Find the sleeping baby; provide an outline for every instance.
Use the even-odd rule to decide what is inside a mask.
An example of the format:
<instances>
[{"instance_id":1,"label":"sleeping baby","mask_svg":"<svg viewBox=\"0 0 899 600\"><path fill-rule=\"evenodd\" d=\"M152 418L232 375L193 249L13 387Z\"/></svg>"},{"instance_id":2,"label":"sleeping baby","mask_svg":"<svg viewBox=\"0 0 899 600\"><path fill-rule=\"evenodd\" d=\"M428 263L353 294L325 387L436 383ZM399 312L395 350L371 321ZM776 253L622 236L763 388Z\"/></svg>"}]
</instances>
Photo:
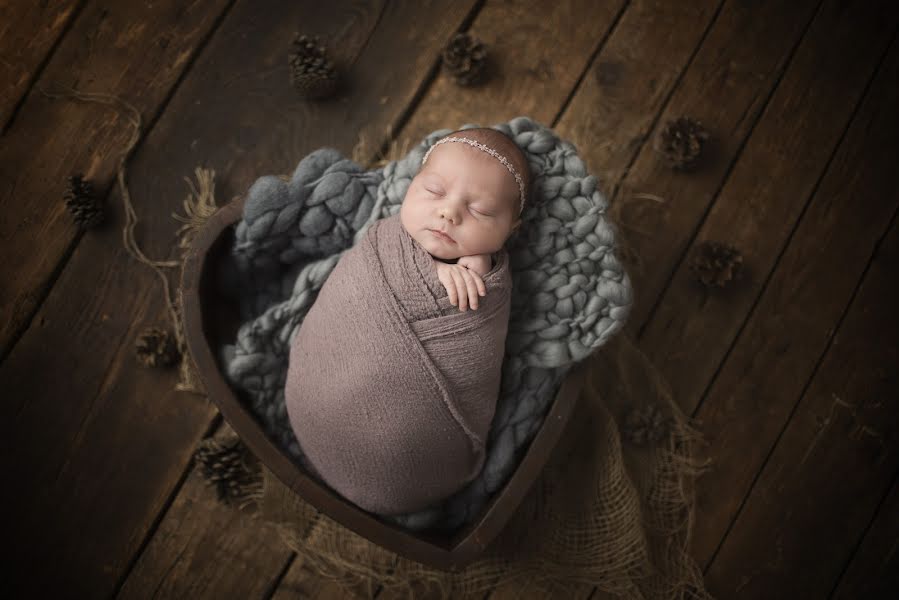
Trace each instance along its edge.
<instances>
[{"instance_id":1,"label":"sleeping baby","mask_svg":"<svg viewBox=\"0 0 899 600\"><path fill-rule=\"evenodd\" d=\"M447 290L451 302L464 312L469 307L478 309L478 297L486 294L482 278L493 266L492 255L500 250L509 236L521 223L519 216L525 201L529 174L527 162L522 152L512 140L497 130L484 128L455 132L439 140L424 157L422 168L412 181L402 203L400 214L402 225L409 235L434 257L438 278Z\"/></svg>"},{"instance_id":2,"label":"sleeping baby","mask_svg":"<svg viewBox=\"0 0 899 600\"><path fill-rule=\"evenodd\" d=\"M519 224L531 179L525 155L515 142L498 130L481 128L456 131L437 141L423 157L421 169L409 184L398 214L375 221L358 242L341 256L292 340L285 391L287 414L309 470L345 499L370 512L387 515L408 513L430 507L463 488L481 473L486 455L486 442L498 397L511 302L512 278L505 243Z\"/></svg>"}]
</instances>

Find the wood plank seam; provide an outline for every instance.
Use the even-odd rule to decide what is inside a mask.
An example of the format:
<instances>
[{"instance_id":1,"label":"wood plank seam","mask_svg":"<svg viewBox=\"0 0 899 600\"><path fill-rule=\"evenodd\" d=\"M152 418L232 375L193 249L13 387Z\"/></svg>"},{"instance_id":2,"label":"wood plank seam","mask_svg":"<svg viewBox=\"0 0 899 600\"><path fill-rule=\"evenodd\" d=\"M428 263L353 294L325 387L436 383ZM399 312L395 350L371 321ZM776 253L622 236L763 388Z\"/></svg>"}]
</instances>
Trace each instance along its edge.
<instances>
[{"instance_id":1,"label":"wood plank seam","mask_svg":"<svg viewBox=\"0 0 899 600\"><path fill-rule=\"evenodd\" d=\"M887 46L877 63L856 104L849 116L845 125L810 192L807 200L800 212L780 251L774 261L771 269L762 284L741 325L737 330L731 343L702 393L698 402L691 415L695 417L700 411L706 400L710 391L739 341L744 330L754 316L755 312L776 272L784 255L787 251L802 221L832 164L860 109L868 95L871 87L888 54L892 45L892 41ZM852 295L853 300L868 267L866 267ZM839 323L844 318L849 304L841 316ZM878 246L886 235L885 231L878 242ZM823 353L815 367L815 371L823 357Z\"/></svg>"},{"instance_id":2,"label":"wood plank seam","mask_svg":"<svg viewBox=\"0 0 899 600\"><path fill-rule=\"evenodd\" d=\"M36 290L34 306L12 334L6 346L0 349L0 366L6 360L22 337L30 328L35 317L46 300L86 232L80 229L75 234L44 284ZM148 121L130 154L131 158L136 154L167 108L175 93L179 88L185 76L192 68L195 62L237 0L229 0L222 12L214 21L207 35L200 41L185 63L185 67L159 105L156 112ZM111 202L116 186L116 181L114 177L102 191L98 190L98 197L103 198L107 206ZM57 46L63 38L57 39ZM69 27L75 22L73 18ZM23 104L27 94L22 99Z\"/></svg>"},{"instance_id":3,"label":"wood plank seam","mask_svg":"<svg viewBox=\"0 0 899 600\"><path fill-rule=\"evenodd\" d=\"M885 215L874 223L890 222L886 236L877 239L875 257L866 271L864 281L834 339L827 359L810 391L803 393L801 411L782 441L715 564L718 582L731 588L736 581L735 594L754 582L754 593L743 597L761 597L766 586L792 597L812 584L827 589L798 594L803 597L824 597L834 584L833 576L847 562L849 551L863 541L863 531L885 495L896 496L890 488L899 464L896 444L885 445L881 435L872 435L867 425L885 426L894 430L899 414L893 409L897 381L891 374L897 347L888 342L894 339L899 323L894 317L895 292L893 267L899 255L897 219L898 207L890 201L892 215ZM893 119L886 124L865 119L853 132L854 147L877 156L877 171L870 181L878 181L878 188L865 187L868 193L875 189L890 189L891 163L879 159L896 151L896 136L889 136L889 146L859 144L875 126L874 143L883 139L883 131L896 131ZM891 86L890 99L898 88L885 82L894 82L898 63L895 54L890 57L889 77L879 77L878 90ZM795 459L810 446L815 448L817 467L800 468ZM891 113L888 102L872 102L874 109L865 111L867 116ZM895 538L877 555L895 559ZM826 572L812 573L822 558L826 561L829 553L830 563ZM855 594L851 598L889 597L885 594ZM877 475L876 471L889 458L890 469ZM821 429L827 429L827 442L818 445ZM808 482L802 478L802 471L816 470ZM884 531L875 527L873 533L883 539ZM851 456L850 462L840 463L844 455ZM763 581L761 587L754 581L759 575ZM861 513L855 508L858 503L865 507ZM826 529L839 521L841 526ZM841 522L844 517L853 524Z\"/></svg>"},{"instance_id":4,"label":"wood plank seam","mask_svg":"<svg viewBox=\"0 0 899 600\"><path fill-rule=\"evenodd\" d=\"M673 83L669 91L649 125L647 131L651 132L655 130L674 95L679 89L684 76L689 70L706 41L707 37L714 28L727 0L720 1L718 6L688 59ZM614 205L619 194L622 182L626 179L629 172L642 153L644 147L651 137L651 133L639 142L632 153L628 162L608 191L609 204Z\"/></svg>"},{"instance_id":5,"label":"wood plank seam","mask_svg":"<svg viewBox=\"0 0 899 600\"><path fill-rule=\"evenodd\" d=\"M193 460L190 460L173 487L162 507L150 525L143 539L124 569L113 590L112 597L118 597L121 593L123 587L162 523L176 499L194 467ZM208 439L213 436L223 422L223 418L220 413L216 413L200 440Z\"/></svg>"},{"instance_id":6,"label":"wood plank seam","mask_svg":"<svg viewBox=\"0 0 899 600\"><path fill-rule=\"evenodd\" d=\"M73 439L73 443L78 439L86 421L89 417L92 411L92 407L101 396L105 393L112 381L114 373L119 362L115 361L109 364L104 372L102 380L97 390L94 394L88 409L83 416L78 431ZM132 324L121 336L116 347L116 356L120 355L124 346L136 324ZM16 420L28 406L28 399L26 396L17 407L14 413ZM137 314L143 316L147 303L147 301L138 306ZM55 479L58 479L64 469L65 462L58 471Z\"/></svg>"},{"instance_id":7,"label":"wood plank seam","mask_svg":"<svg viewBox=\"0 0 899 600\"><path fill-rule=\"evenodd\" d=\"M698 220L679 258L673 265L665 282L657 295L651 308L647 314L645 321L640 325L636 338L638 342L642 339L648 326L652 321L675 277L682 265L687 259L696 241L696 237L702 229L730 178L756 128L761 121L769 104L802 43L806 38L812 24L822 10L825 0L820 0L817 7L794 44L769 90L763 104L758 110L755 118L738 146L730 163L723 174L706 207L704 212Z\"/></svg>"},{"instance_id":8,"label":"wood plank seam","mask_svg":"<svg viewBox=\"0 0 899 600\"><path fill-rule=\"evenodd\" d=\"M75 446L84 438L85 427L94 412L94 408L99 400L105 395L114 382L116 373L121 360L114 360L108 364L96 393L92 394L92 398L87 408L82 415L77 430L70 443L71 448ZM136 325L137 319L134 324L121 336L116 347L116 357L125 355L122 350L130 339L131 333ZM60 465L53 479L52 485L56 486L70 462L70 454ZM145 302L137 312L137 316L144 316ZM26 406L27 402L24 402L18 413Z\"/></svg>"},{"instance_id":9,"label":"wood plank seam","mask_svg":"<svg viewBox=\"0 0 899 600\"><path fill-rule=\"evenodd\" d=\"M873 84L899 34L899 26L893 34L891 43L887 44L872 73L824 167L810 193L809 197L771 269L727 352L720 362L718 368L706 387L692 415L694 417L698 414L717 378L740 339L743 331L752 318L772 279L783 256L790 244L830 167L868 95ZM780 431L755 476L742 501L708 561L703 567L705 573L713 563L757 482L782 436L787 429L804 395L814 379L832 344L834 338L833 334L819 357ZM838 331L858 293L879 249L896 217L895 211L875 246L865 268L859 278L848 302L833 329L834 333Z\"/></svg>"},{"instance_id":10,"label":"wood plank seam","mask_svg":"<svg viewBox=\"0 0 899 600\"><path fill-rule=\"evenodd\" d=\"M870 78L867 83L849 117L844 128L814 185L809 193L808 200L802 208L773 265L748 311L745 318L738 328L733 340L715 370L692 413L694 417L698 414L718 376L737 344L744 330L751 320L768 287L775 274L783 256L787 251L802 221L831 166L862 105L867 97L872 85L886 58L892 45L892 41L879 59ZM849 306L854 298L869 266L870 262L861 276L846 309L840 317L840 324L845 316ZM889 226L878 241L878 246L886 236ZM823 353L815 367L815 371L823 356ZM893 34L894 39L899 29ZM834 331L840 326L836 324Z\"/></svg>"},{"instance_id":11,"label":"wood plank seam","mask_svg":"<svg viewBox=\"0 0 899 600\"><path fill-rule=\"evenodd\" d=\"M857 554L864 544L867 538L878 518L882 516L882 512L885 508L891 494L899 481L899 469L896 470L890 484L872 515L871 519L859 539L842 568L828 597L830 599L834 598Z\"/></svg>"},{"instance_id":12,"label":"wood plank seam","mask_svg":"<svg viewBox=\"0 0 899 600\"><path fill-rule=\"evenodd\" d=\"M6 121L0 129L0 137L4 136L14 122L19 111L32 91L36 82L39 80L46 66L55 54L61 42L67 35L73 24L78 18L81 12L88 0L80 0L78 5L73 9L72 13L67 20L56 39L35 69L21 96L16 102Z\"/></svg>"},{"instance_id":13,"label":"wood plank seam","mask_svg":"<svg viewBox=\"0 0 899 600\"><path fill-rule=\"evenodd\" d=\"M387 7L389 0L382 0L381 6L374 24L370 30L368 35L361 45L356 53L349 61L351 65L356 63L357 59L364 53L367 47L383 17Z\"/></svg>"},{"instance_id":14,"label":"wood plank seam","mask_svg":"<svg viewBox=\"0 0 899 600\"><path fill-rule=\"evenodd\" d=\"M874 262L880 248L894 224L899 213L899 207L897 207L880 237L875 245L870 258L861 275L844 310L833 328L833 333L819 357L781 429L775 441L771 446L738 508L732 516L729 524L708 561L703 567L703 572L706 573L714 562L741 513L742 513L751 494L782 437L788 428L808 389L814 381L824 360L831 348L837 333L844 322L857 297L867 275ZM883 499L890 493L888 487ZM873 519L877 515L875 510Z\"/></svg>"},{"instance_id":15,"label":"wood plank seam","mask_svg":"<svg viewBox=\"0 0 899 600\"><path fill-rule=\"evenodd\" d=\"M11 354L16 345L30 328L34 319L43 303L50 293L54 284L59 278L85 232L79 229L75 234L62 254L60 260L55 266L45 286L38 289L36 294L37 302L34 309L11 335L8 343L0 349L0 366ZM114 185L113 181L98 194L99 197L108 197Z\"/></svg>"},{"instance_id":16,"label":"wood plank seam","mask_svg":"<svg viewBox=\"0 0 899 600\"><path fill-rule=\"evenodd\" d=\"M167 580L169 575L172 571L179 563L188 547L187 545L179 551L167 569L160 578L151 596L153 598L159 597L160 589Z\"/></svg>"},{"instance_id":17,"label":"wood plank seam","mask_svg":"<svg viewBox=\"0 0 899 600\"><path fill-rule=\"evenodd\" d=\"M291 552L286 560L284 565L276 576L267 590L266 589L262 596L262 600L270 600L278 590L283 580L293 565L296 561L298 557L297 553Z\"/></svg>"},{"instance_id":18,"label":"wood plank seam","mask_svg":"<svg viewBox=\"0 0 899 600\"><path fill-rule=\"evenodd\" d=\"M369 161L377 160L378 157L386 156L392 143L399 140L399 134L410 119L441 71L442 58L439 54L435 58L432 67L427 73L407 106L400 114L374 156L368 157ZM468 14L455 32L462 33L468 31L477 18L487 0L477 0Z\"/></svg>"},{"instance_id":19,"label":"wood plank seam","mask_svg":"<svg viewBox=\"0 0 899 600\"><path fill-rule=\"evenodd\" d=\"M583 70L575 82L566 98L565 98L556 114L548 125L551 128L555 128L568 108L572 100L577 94L588 72L592 71L596 59L611 37L617 28L622 18L631 5L631 0L627 0L619 9L606 33L599 41L586 62Z\"/></svg>"},{"instance_id":20,"label":"wood plank seam","mask_svg":"<svg viewBox=\"0 0 899 600\"><path fill-rule=\"evenodd\" d=\"M814 169L809 171L808 175L805 177L806 181L803 185L800 201L807 195L818 177L821 167L817 166L831 161L825 161L831 154L831 150L838 137L842 138L843 125L853 112L853 109L857 106L859 95L865 93L866 85L870 80L872 69L876 68L878 57L881 51L888 42L894 31L893 27L894 22L891 18L884 26L880 27L874 43L865 44L869 49L865 51L864 55L866 58L862 61L857 61L860 66L864 64L864 68L858 72L856 76L852 78L853 83L851 95L846 98L847 102L841 102L842 106L839 112L839 119L828 124L831 133L827 137L829 138L825 147L818 151ZM712 395L707 397L705 408L699 415L707 414L715 415L717 409L722 415L720 420L725 420L725 415L729 414L729 410L725 405L729 406L726 400L727 396L716 393L726 388L721 384L726 381L730 387L734 390L733 386L738 385L737 380L740 367L734 368L735 359L741 359L736 362L740 365L747 363L747 369L751 359L748 358L747 351L748 345L744 342L754 339L753 331L758 331L764 322L764 320L757 329L751 323L747 329L742 332L742 337L741 346L737 346L727 363L728 366L722 371L714 388L711 392L705 392ZM714 539L711 539L711 535L706 535L704 556L708 556L708 552L712 551L726 525L730 522L730 515L736 508L739 502L743 497L743 491L745 486L750 484L752 475L755 474L756 465L764 459L766 451L763 447L755 451L756 457L752 462L752 469L743 476L744 483L740 484L738 491L731 490L730 499L724 506L727 506L726 513L720 516L726 517L719 520ZM833 314L829 316L826 324L822 323L820 326L820 331L829 330L831 324L839 317L843 310L856 283L855 281L864 267L868 258L871 246L877 239L876 235L870 236L866 236L866 240L864 254L860 256L854 255L853 261L854 265L851 274L852 281L845 281L841 287L844 290L839 293L839 304L835 306L830 310ZM831 7L827 12L828 17L827 22L831 24L825 29L819 27L817 21L813 27L813 31L819 32L810 34L809 37L813 39L814 45L806 44L805 48L814 48L826 42L831 30L842 32L840 39L844 40L841 44L846 42L852 43L850 35L851 30L844 27L837 29L833 29L840 20L840 12L834 12ZM770 122L777 123L789 118L791 113L783 113L779 107L773 114L772 110L775 106L780 107L783 103L776 96L772 102L777 104L770 104L766 110L772 118L767 125L760 125L754 137L759 138L760 131L767 131L766 137L769 138L768 144L750 144L747 148L758 147L765 148L766 145L770 146L772 142L776 142L776 138L772 138L772 133L776 135L776 130L772 130ZM798 88L794 85L790 85L790 81L795 79L792 75L788 74L784 80L780 87L784 89L785 94L779 94L780 98L795 97L803 88ZM803 72L809 72L809 63L813 61L817 52L806 52L802 48L799 55L793 60L794 66L798 63L804 64ZM767 427L768 433L765 439L773 439L780 429L781 416L778 416L776 421ZM780 403L787 412L791 406L793 401L800 390L798 388L795 393L791 392L788 397L783 399ZM771 298L778 296L777 292L780 287L777 283L777 278L775 278L765 293ZM874 222L873 231L879 230L882 223L888 220L893 208L890 208L881 218ZM712 440L723 440L727 438L727 430L720 433L713 429L709 432ZM785 267L784 260L788 260L790 256L788 253L783 260L777 261L778 269L780 273L781 284L786 279L783 272ZM817 192L819 197L816 201L817 207L817 212L821 212L821 205L827 206L830 204L826 202L827 194L822 199L821 195L822 189ZM726 188L722 194L722 198L728 198L729 195L731 201L735 200L739 202L739 194L732 194L733 189ZM809 362L808 368L803 367L803 374L807 373L815 364L815 356L807 356L802 362ZM787 227L782 227L778 237L787 237L793 222L796 217L791 216L790 225ZM648 339L652 334L654 330L660 328L659 318L657 313L655 325L650 326L648 335L643 339ZM765 260L766 265L771 265L775 264L774 258L777 250L772 248L771 256ZM733 315L737 318L733 324L736 331L736 325L742 322L744 312L742 308L739 315ZM718 366L718 352L713 356L706 357L707 361L715 360L714 366ZM826 333L821 344L814 346L816 355L830 333ZM729 444L723 441L719 444L713 444L713 447L722 446L725 450L729 445L732 449L734 444ZM742 169L738 166L731 178L732 180L736 179L740 179L739 174ZM801 387L804 382L795 380L790 389ZM663 304L663 310L662 314L672 319L674 316L670 310L665 313L665 305ZM804 204L800 203L790 210L797 214ZM704 387L695 391L695 397L699 398L699 392L705 387L705 376L702 382L698 382ZM685 278L681 277L684 273L680 273L675 281L679 284L685 282ZM807 225L813 213L811 211L802 219ZM790 244L795 246L797 244L796 239L800 235L792 236L792 233ZM858 118L856 118L852 126L855 131L859 130ZM839 257L833 256L831 252L827 261L828 264L835 259L839 260ZM710 505L714 503L714 498L706 498L706 506ZM763 302L756 311L756 313L762 312L763 307L768 306ZM710 224L719 220L715 218L715 211L710 218ZM744 163L751 154L749 149L744 154ZM672 294L677 297L679 288L676 284L672 289L676 291ZM838 80L829 85L827 89L831 88L835 85L840 85ZM753 291L761 281L752 283ZM754 290L752 296L746 300L750 301L756 297ZM726 303L719 302L719 312L721 307L726 306ZM791 65L790 69L795 73L798 70ZM828 189L831 194L833 191L833 184ZM787 199L780 195L781 203ZM748 170L743 168L743 175L747 174ZM746 382L751 386L754 382L750 380ZM805 78L798 80L805 84ZM747 302L744 305L747 309L750 302ZM734 428L739 431L741 428L735 425ZM868 95L869 99L873 95L869 91ZM709 226L705 226L705 232L709 230ZM706 373L711 373L712 369L710 367ZM853 138L853 134L850 133L850 142ZM721 563L720 555L716 562ZM834 7L833 3L828 3L828 6ZM731 223L732 226L737 227L737 223ZM770 363L770 358L766 358L765 361ZM786 157L784 162L791 162ZM834 168L832 165L829 168L832 172ZM731 343L729 337L726 345ZM780 176L784 176L783 168ZM832 176L830 183L832 184L834 179ZM823 269L819 266L817 270L820 271ZM772 267L766 266L766 271ZM677 343L672 338L671 343ZM688 379L690 376L686 376L682 379ZM721 231L720 225L716 230ZM713 419L712 423L717 424L717 422ZM733 534L731 534L731 541L733 541ZM853 68L850 62L849 69ZM821 137L814 134L812 137ZM719 199L718 205L723 201ZM755 322L759 324L758 317ZM682 302L681 308L685 308ZM840 163L839 157L836 162ZM708 559L702 558L703 562ZM728 478L722 476L723 480ZM729 542L725 547L727 550ZM842 142L845 148L846 143ZM862 109L863 114L866 109ZM712 568L712 573L716 570ZM883 90L882 85L879 89ZM694 382L693 386L698 385ZM722 571L719 567L718 572ZM809 131L815 131L813 128ZM841 153L845 155L846 151ZM744 469L746 472L750 469ZM704 528L708 530L709 526ZM859 138L856 134L855 138ZM714 365L707 365L711 367Z\"/></svg>"}]
</instances>

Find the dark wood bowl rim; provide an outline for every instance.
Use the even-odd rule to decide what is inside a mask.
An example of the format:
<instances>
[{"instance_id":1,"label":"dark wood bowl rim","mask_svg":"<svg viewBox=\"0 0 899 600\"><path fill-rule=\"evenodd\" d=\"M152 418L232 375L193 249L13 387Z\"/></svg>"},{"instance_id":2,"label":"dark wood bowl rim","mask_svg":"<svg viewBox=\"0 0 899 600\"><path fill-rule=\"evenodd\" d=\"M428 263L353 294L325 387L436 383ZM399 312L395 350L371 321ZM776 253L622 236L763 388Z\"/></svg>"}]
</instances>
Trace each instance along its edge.
<instances>
[{"instance_id":1,"label":"dark wood bowl rim","mask_svg":"<svg viewBox=\"0 0 899 600\"><path fill-rule=\"evenodd\" d=\"M241 219L245 198L241 197L222 207L204 223L194 236L182 269L181 296L186 343L205 389L224 417L252 452L287 486L304 500L332 519L372 542L407 558L443 570L459 571L480 556L509 520L546 463L570 416L583 384L585 360L574 366L566 376L541 427L509 481L490 501L480 516L457 532L451 539L411 532L381 521L344 499L309 476L271 441L226 381L210 346L205 325L201 291L203 279L210 276L210 248Z\"/></svg>"}]
</instances>

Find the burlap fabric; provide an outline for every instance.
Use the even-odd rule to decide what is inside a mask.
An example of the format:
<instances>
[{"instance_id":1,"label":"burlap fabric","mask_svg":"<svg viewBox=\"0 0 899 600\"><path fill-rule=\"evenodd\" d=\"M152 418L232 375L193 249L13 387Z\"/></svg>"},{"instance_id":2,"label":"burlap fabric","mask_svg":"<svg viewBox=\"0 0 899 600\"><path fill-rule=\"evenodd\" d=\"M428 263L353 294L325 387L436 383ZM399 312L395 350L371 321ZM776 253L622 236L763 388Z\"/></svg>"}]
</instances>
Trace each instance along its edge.
<instances>
[{"instance_id":1,"label":"burlap fabric","mask_svg":"<svg viewBox=\"0 0 899 600\"><path fill-rule=\"evenodd\" d=\"M700 469L691 458L697 436L677 406L664 379L627 335L622 334L588 358L586 382L567 427L543 472L508 523L483 556L459 573L441 571L399 556L368 541L325 516L288 489L266 469L257 516L275 524L283 539L313 570L345 587L349 593L362 597L373 595L378 588L401 595L441 598L480 594L505 583L514 582L537 588L554 597L565 597L584 584L626 598L708 598L700 571L688 552L692 515L692 484Z\"/></svg>"}]
</instances>

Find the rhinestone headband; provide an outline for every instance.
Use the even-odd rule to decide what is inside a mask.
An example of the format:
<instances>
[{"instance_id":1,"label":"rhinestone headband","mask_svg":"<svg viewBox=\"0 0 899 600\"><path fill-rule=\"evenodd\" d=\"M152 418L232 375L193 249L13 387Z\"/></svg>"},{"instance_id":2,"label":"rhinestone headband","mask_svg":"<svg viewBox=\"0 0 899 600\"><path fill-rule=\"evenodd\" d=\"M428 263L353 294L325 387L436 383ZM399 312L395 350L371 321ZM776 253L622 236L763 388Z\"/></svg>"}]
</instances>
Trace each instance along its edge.
<instances>
[{"instance_id":1,"label":"rhinestone headband","mask_svg":"<svg viewBox=\"0 0 899 600\"><path fill-rule=\"evenodd\" d=\"M525 201L525 194L523 181L520 175L509 161L501 154L486 145L469 138L463 137L444 137L438 141L428 149L422 161L422 167L426 162L430 154L438 145L449 142L464 142L485 152L493 156L506 167L513 176L518 184L520 196L520 202L519 215L521 214Z\"/></svg>"}]
</instances>

